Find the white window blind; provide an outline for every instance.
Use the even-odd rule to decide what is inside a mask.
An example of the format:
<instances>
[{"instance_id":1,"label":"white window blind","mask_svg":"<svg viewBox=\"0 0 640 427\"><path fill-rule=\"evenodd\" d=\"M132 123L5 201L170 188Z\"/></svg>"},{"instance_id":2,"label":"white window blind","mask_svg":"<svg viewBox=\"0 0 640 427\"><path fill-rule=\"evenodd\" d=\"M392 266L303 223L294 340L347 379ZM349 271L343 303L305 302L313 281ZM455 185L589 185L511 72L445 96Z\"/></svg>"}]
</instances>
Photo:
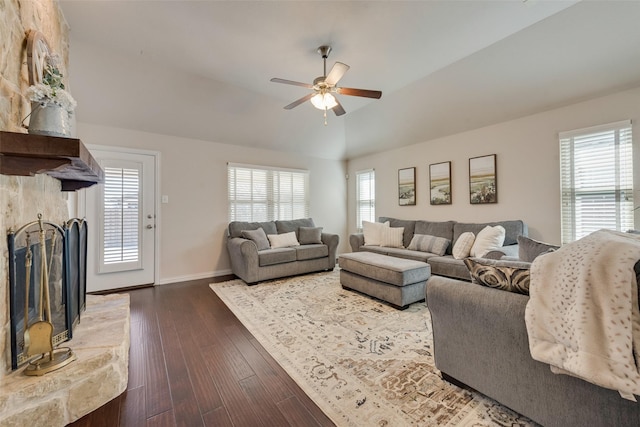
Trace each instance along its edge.
<instances>
[{"instance_id":1,"label":"white window blind","mask_svg":"<svg viewBox=\"0 0 640 427\"><path fill-rule=\"evenodd\" d=\"M356 214L356 226L358 231L362 231L362 222L364 221L375 222L375 171L372 169L363 171L356 172L356 195L357 199Z\"/></svg>"},{"instance_id":2,"label":"white window blind","mask_svg":"<svg viewBox=\"0 0 640 427\"><path fill-rule=\"evenodd\" d=\"M630 120L616 123L568 132L560 133L562 216L562 243L568 243L579 239L602 228L624 231L634 228L633 199L632 129Z\"/></svg>"},{"instance_id":3,"label":"white window blind","mask_svg":"<svg viewBox=\"0 0 640 427\"><path fill-rule=\"evenodd\" d=\"M102 186L102 210L103 214L102 223L100 272L109 272L126 270L140 267L141 254L140 249L141 218L140 214L141 194L140 188L141 168L129 168L111 167L103 165L105 180Z\"/></svg>"},{"instance_id":4,"label":"white window blind","mask_svg":"<svg viewBox=\"0 0 640 427\"><path fill-rule=\"evenodd\" d=\"M229 163L228 168L229 221L244 221L255 222L277 220L288 220L309 217L309 172L304 170L282 169Z\"/></svg>"}]
</instances>

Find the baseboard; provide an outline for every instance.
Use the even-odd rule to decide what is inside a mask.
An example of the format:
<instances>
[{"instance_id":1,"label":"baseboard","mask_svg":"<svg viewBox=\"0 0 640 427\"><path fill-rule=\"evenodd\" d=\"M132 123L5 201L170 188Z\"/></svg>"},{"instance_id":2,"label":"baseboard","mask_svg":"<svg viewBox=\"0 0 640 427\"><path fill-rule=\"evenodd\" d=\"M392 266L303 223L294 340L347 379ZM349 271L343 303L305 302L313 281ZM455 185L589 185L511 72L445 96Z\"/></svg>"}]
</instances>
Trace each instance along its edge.
<instances>
[{"instance_id":1,"label":"baseboard","mask_svg":"<svg viewBox=\"0 0 640 427\"><path fill-rule=\"evenodd\" d=\"M176 276L162 279L155 282L155 285L163 285L202 279L214 278L216 277L232 275L232 273L230 269L226 270L221 270L190 275Z\"/></svg>"}]
</instances>

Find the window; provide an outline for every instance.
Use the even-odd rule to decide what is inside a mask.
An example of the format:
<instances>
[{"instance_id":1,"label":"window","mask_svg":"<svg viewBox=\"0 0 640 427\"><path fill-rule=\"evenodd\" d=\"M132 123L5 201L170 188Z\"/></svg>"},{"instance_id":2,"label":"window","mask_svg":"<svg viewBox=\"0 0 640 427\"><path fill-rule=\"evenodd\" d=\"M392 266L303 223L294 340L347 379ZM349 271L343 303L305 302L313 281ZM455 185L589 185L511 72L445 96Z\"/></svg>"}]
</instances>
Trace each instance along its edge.
<instances>
[{"instance_id":1,"label":"window","mask_svg":"<svg viewBox=\"0 0 640 427\"><path fill-rule=\"evenodd\" d=\"M562 211L562 242L567 243L577 240L594 231L604 228L622 231L634 228L633 197L632 131L630 120L611 124L573 131L560 133L560 148Z\"/></svg>"},{"instance_id":2,"label":"window","mask_svg":"<svg viewBox=\"0 0 640 427\"><path fill-rule=\"evenodd\" d=\"M362 222L364 221L375 222L375 171L371 169L369 170L361 171L356 173L356 195L357 199L356 214L356 226L359 232L362 230Z\"/></svg>"},{"instance_id":3,"label":"window","mask_svg":"<svg viewBox=\"0 0 640 427\"><path fill-rule=\"evenodd\" d=\"M228 163L228 172L229 221L238 221L258 222L276 220L288 220L309 217L309 200L308 196L309 178L309 172L304 170L282 169Z\"/></svg>"},{"instance_id":4,"label":"window","mask_svg":"<svg viewBox=\"0 0 640 427\"><path fill-rule=\"evenodd\" d=\"M113 167L106 161L103 165L105 177L104 183L101 187L101 201L104 214L101 220L101 235L100 272L107 272L122 271L140 268L141 255L140 250L140 210L141 198L140 183L141 165L133 162L127 167Z\"/></svg>"}]
</instances>

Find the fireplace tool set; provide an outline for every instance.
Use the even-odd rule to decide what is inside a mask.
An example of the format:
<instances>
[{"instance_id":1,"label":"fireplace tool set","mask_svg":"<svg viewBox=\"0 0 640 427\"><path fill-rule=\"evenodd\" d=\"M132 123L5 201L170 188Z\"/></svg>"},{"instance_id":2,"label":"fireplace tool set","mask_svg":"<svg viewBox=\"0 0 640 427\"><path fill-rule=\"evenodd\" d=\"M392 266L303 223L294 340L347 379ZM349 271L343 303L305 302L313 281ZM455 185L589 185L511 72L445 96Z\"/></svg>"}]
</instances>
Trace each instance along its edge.
<instances>
[{"instance_id":1,"label":"fireplace tool set","mask_svg":"<svg viewBox=\"0 0 640 427\"><path fill-rule=\"evenodd\" d=\"M29 360L24 373L31 376L39 376L63 367L75 360L76 356L70 348L66 347L54 348L54 344L65 340L68 335L59 337L54 334L54 319L51 308L50 277L53 261L56 256L56 246L63 243L58 241L61 234L58 225L42 221L42 215L38 213L38 220L23 226L20 231L25 231L24 276L24 345L22 355L23 360ZM32 234L37 234L38 239L37 243L32 243ZM32 271L40 276L32 281ZM37 256L34 264L34 252ZM29 227L36 230L29 231ZM45 223L49 226L46 230ZM37 228L32 227L37 224Z\"/></svg>"}]
</instances>

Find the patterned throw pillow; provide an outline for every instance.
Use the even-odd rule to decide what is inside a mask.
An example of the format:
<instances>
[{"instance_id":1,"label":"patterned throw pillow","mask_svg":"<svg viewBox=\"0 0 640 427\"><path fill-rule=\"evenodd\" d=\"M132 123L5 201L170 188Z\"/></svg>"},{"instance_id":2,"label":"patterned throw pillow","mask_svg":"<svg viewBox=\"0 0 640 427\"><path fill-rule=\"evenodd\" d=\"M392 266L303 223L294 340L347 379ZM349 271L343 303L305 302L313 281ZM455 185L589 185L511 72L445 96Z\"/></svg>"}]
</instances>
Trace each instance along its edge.
<instances>
[{"instance_id":1,"label":"patterned throw pillow","mask_svg":"<svg viewBox=\"0 0 640 427\"><path fill-rule=\"evenodd\" d=\"M380 230L380 246L383 247L404 248L403 243L404 227L382 227Z\"/></svg>"},{"instance_id":2,"label":"patterned throw pillow","mask_svg":"<svg viewBox=\"0 0 640 427\"><path fill-rule=\"evenodd\" d=\"M287 247L295 246L299 246L299 243L297 239L295 231L281 234L271 234L267 235L272 249Z\"/></svg>"},{"instance_id":3,"label":"patterned throw pillow","mask_svg":"<svg viewBox=\"0 0 640 427\"><path fill-rule=\"evenodd\" d=\"M456 241L452 250L452 254L455 259L463 259L469 257L471 249L475 240L475 235L471 232L465 232L460 235Z\"/></svg>"},{"instance_id":4,"label":"patterned throw pillow","mask_svg":"<svg viewBox=\"0 0 640 427\"><path fill-rule=\"evenodd\" d=\"M271 248L270 247L269 241L265 232L262 228L258 228L254 230L241 230L241 237L251 240L256 244L258 251L263 250Z\"/></svg>"},{"instance_id":5,"label":"patterned throw pillow","mask_svg":"<svg viewBox=\"0 0 640 427\"><path fill-rule=\"evenodd\" d=\"M450 240L440 237L429 235L419 234L415 234L412 239L407 249L419 251L432 253L437 255L442 256L446 253L446 251L450 244Z\"/></svg>"},{"instance_id":6,"label":"patterned throw pillow","mask_svg":"<svg viewBox=\"0 0 640 427\"><path fill-rule=\"evenodd\" d=\"M515 261L503 261L473 258L468 258L463 261L469 270L474 282L488 287L529 295L530 273L530 263Z\"/></svg>"},{"instance_id":7,"label":"patterned throw pillow","mask_svg":"<svg viewBox=\"0 0 640 427\"><path fill-rule=\"evenodd\" d=\"M321 227L304 227L300 226L298 230L299 236L299 243L303 245L306 244L322 244L321 236L323 228Z\"/></svg>"}]
</instances>

